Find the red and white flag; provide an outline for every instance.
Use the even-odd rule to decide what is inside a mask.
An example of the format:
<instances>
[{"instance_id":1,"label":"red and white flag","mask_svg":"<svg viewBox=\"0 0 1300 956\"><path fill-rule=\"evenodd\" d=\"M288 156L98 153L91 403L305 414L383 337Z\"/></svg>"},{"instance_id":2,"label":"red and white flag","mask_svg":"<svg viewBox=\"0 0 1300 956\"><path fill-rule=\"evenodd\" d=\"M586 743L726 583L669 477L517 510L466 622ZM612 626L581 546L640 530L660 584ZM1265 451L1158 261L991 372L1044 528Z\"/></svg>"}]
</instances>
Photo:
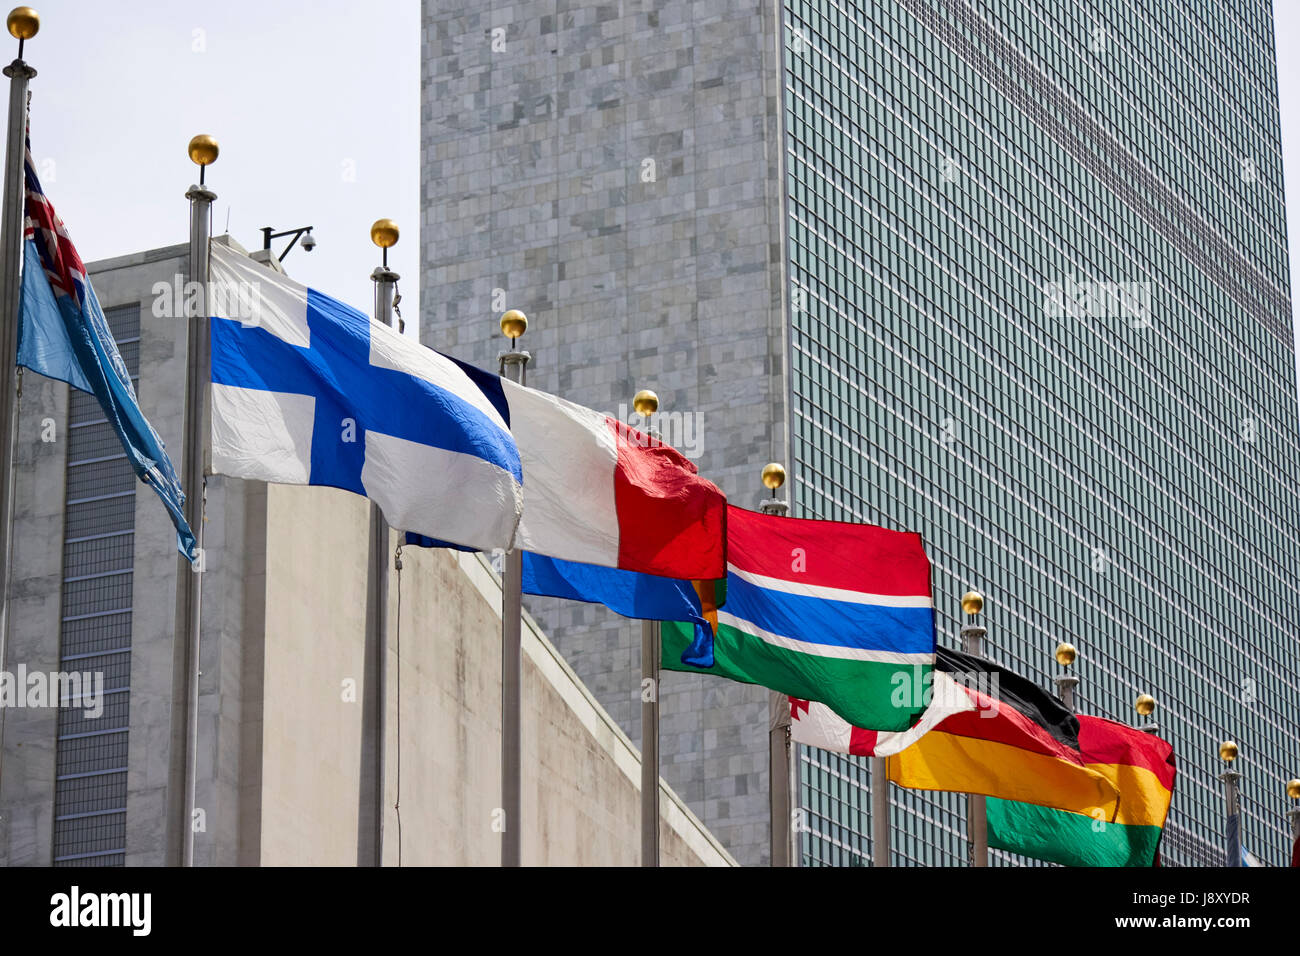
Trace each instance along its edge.
<instances>
[{"instance_id":1,"label":"red and white flag","mask_svg":"<svg viewBox=\"0 0 1300 956\"><path fill-rule=\"evenodd\" d=\"M906 731L880 732L856 727L837 715L830 707L818 702L790 698L792 739L796 742L830 751L853 755L883 757L897 754L915 742L947 718L958 713L978 710L978 704L967 689L943 672L937 670L933 672L933 682L930 703L918 721Z\"/></svg>"}]
</instances>

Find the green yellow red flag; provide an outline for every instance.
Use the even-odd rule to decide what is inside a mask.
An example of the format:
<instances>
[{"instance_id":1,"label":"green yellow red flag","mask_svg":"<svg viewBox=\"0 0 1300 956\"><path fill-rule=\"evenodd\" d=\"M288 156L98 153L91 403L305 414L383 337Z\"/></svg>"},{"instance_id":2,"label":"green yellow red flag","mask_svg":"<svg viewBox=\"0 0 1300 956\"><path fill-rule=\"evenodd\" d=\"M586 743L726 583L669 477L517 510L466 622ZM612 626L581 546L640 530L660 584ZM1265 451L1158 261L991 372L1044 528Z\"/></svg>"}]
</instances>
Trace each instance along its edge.
<instances>
[{"instance_id":1,"label":"green yellow red flag","mask_svg":"<svg viewBox=\"0 0 1300 956\"><path fill-rule=\"evenodd\" d=\"M1153 735L1103 718L1079 715L1079 749L1086 767L1105 776L1119 793L1118 812L1112 821L1094 813L1077 813L1011 801L991 799L986 804L989 846L1064 865L1106 867L1155 865L1159 842L1171 800L1176 768L1171 744Z\"/></svg>"}]
</instances>

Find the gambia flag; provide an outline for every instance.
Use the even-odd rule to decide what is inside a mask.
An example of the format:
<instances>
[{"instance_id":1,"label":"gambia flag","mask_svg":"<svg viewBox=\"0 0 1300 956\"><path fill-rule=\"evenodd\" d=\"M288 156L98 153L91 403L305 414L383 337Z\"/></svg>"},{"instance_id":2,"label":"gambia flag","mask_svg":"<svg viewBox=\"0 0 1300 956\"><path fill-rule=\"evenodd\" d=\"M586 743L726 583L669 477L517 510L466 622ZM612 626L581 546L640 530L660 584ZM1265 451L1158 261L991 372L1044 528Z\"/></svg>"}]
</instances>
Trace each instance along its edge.
<instances>
[{"instance_id":1,"label":"gambia flag","mask_svg":"<svg viewBox=\"0 0 1300 956\"><path fill-rule=\"evenodd\" d=\"M1019 802L990 799L986 805L989 846L1068 866L1111 867L1156 865L1158 845L1170 803L1175 774L1172 745L1150 734L1103 718L1079 715L1078 748L1086 766L1107 778L1119 793L1118 812L1113 822L1093 815L1051 809Z\"/></svg>"},{"instance_id":2,"label":"gambia flag","mask_svg":"<svg viewBox=\"0 0 1300 956\"><path fill-rule=\"evenodd\" d=\"M924 708L924 688L934 660L935 634L929 563L919 536L868 525L764 515L729 505L727 512L727 551L726 604L720 609L713 599L714 581L699 584L705 618L714 626L713 667L690 666L681 660L695 636L692 624L664 623L662 630L662 668L703 673L767 687L797 698L820 701L855 726L884 731L906 731Z\"/></svg>"}]
</instances>

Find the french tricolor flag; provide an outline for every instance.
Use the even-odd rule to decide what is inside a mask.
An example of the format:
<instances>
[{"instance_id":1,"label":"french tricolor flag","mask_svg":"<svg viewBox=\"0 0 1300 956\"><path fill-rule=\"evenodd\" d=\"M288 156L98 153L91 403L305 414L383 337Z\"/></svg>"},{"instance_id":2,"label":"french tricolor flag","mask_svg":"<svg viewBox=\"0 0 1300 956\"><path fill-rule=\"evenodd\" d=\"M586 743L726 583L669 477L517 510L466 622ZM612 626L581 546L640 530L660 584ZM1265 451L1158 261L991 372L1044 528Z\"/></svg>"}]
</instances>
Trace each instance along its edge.
<instances>
[{"instance_id":1,"label":"french tricolor flag","mask_svg":"<svg viewBox=\"0 0 1300 956\"><path fill-rule=\"evenodd\" d=\"M523 472L523 508L516 541L524 550L564 560L676 578L716 579L726 575L726 498L716 486L699 475L693 463L675 449L607 415L495 376L495 384L484 384L485 391L500 408L516 441Z\"/></svg>"}]
</instances>

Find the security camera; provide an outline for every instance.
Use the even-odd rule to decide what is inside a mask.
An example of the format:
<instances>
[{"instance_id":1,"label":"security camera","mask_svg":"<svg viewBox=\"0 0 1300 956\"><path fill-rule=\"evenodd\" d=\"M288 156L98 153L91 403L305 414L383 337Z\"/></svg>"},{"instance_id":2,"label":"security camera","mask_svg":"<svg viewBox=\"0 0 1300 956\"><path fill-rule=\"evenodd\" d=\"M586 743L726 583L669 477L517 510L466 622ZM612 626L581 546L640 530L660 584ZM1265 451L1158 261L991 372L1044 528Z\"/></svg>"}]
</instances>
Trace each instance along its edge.
<instances>
[{"instance_id":1,"label":"security camera","mask_svg":"<svg viewBox=\"0 0 1300 956\"><path fill-rule=\"evenodd\" d=\"M315 248L316 242L311 232L307 232L303 237L301 241L301 245L304 251L309 252Z\"/></svg>"}]
</instances>

